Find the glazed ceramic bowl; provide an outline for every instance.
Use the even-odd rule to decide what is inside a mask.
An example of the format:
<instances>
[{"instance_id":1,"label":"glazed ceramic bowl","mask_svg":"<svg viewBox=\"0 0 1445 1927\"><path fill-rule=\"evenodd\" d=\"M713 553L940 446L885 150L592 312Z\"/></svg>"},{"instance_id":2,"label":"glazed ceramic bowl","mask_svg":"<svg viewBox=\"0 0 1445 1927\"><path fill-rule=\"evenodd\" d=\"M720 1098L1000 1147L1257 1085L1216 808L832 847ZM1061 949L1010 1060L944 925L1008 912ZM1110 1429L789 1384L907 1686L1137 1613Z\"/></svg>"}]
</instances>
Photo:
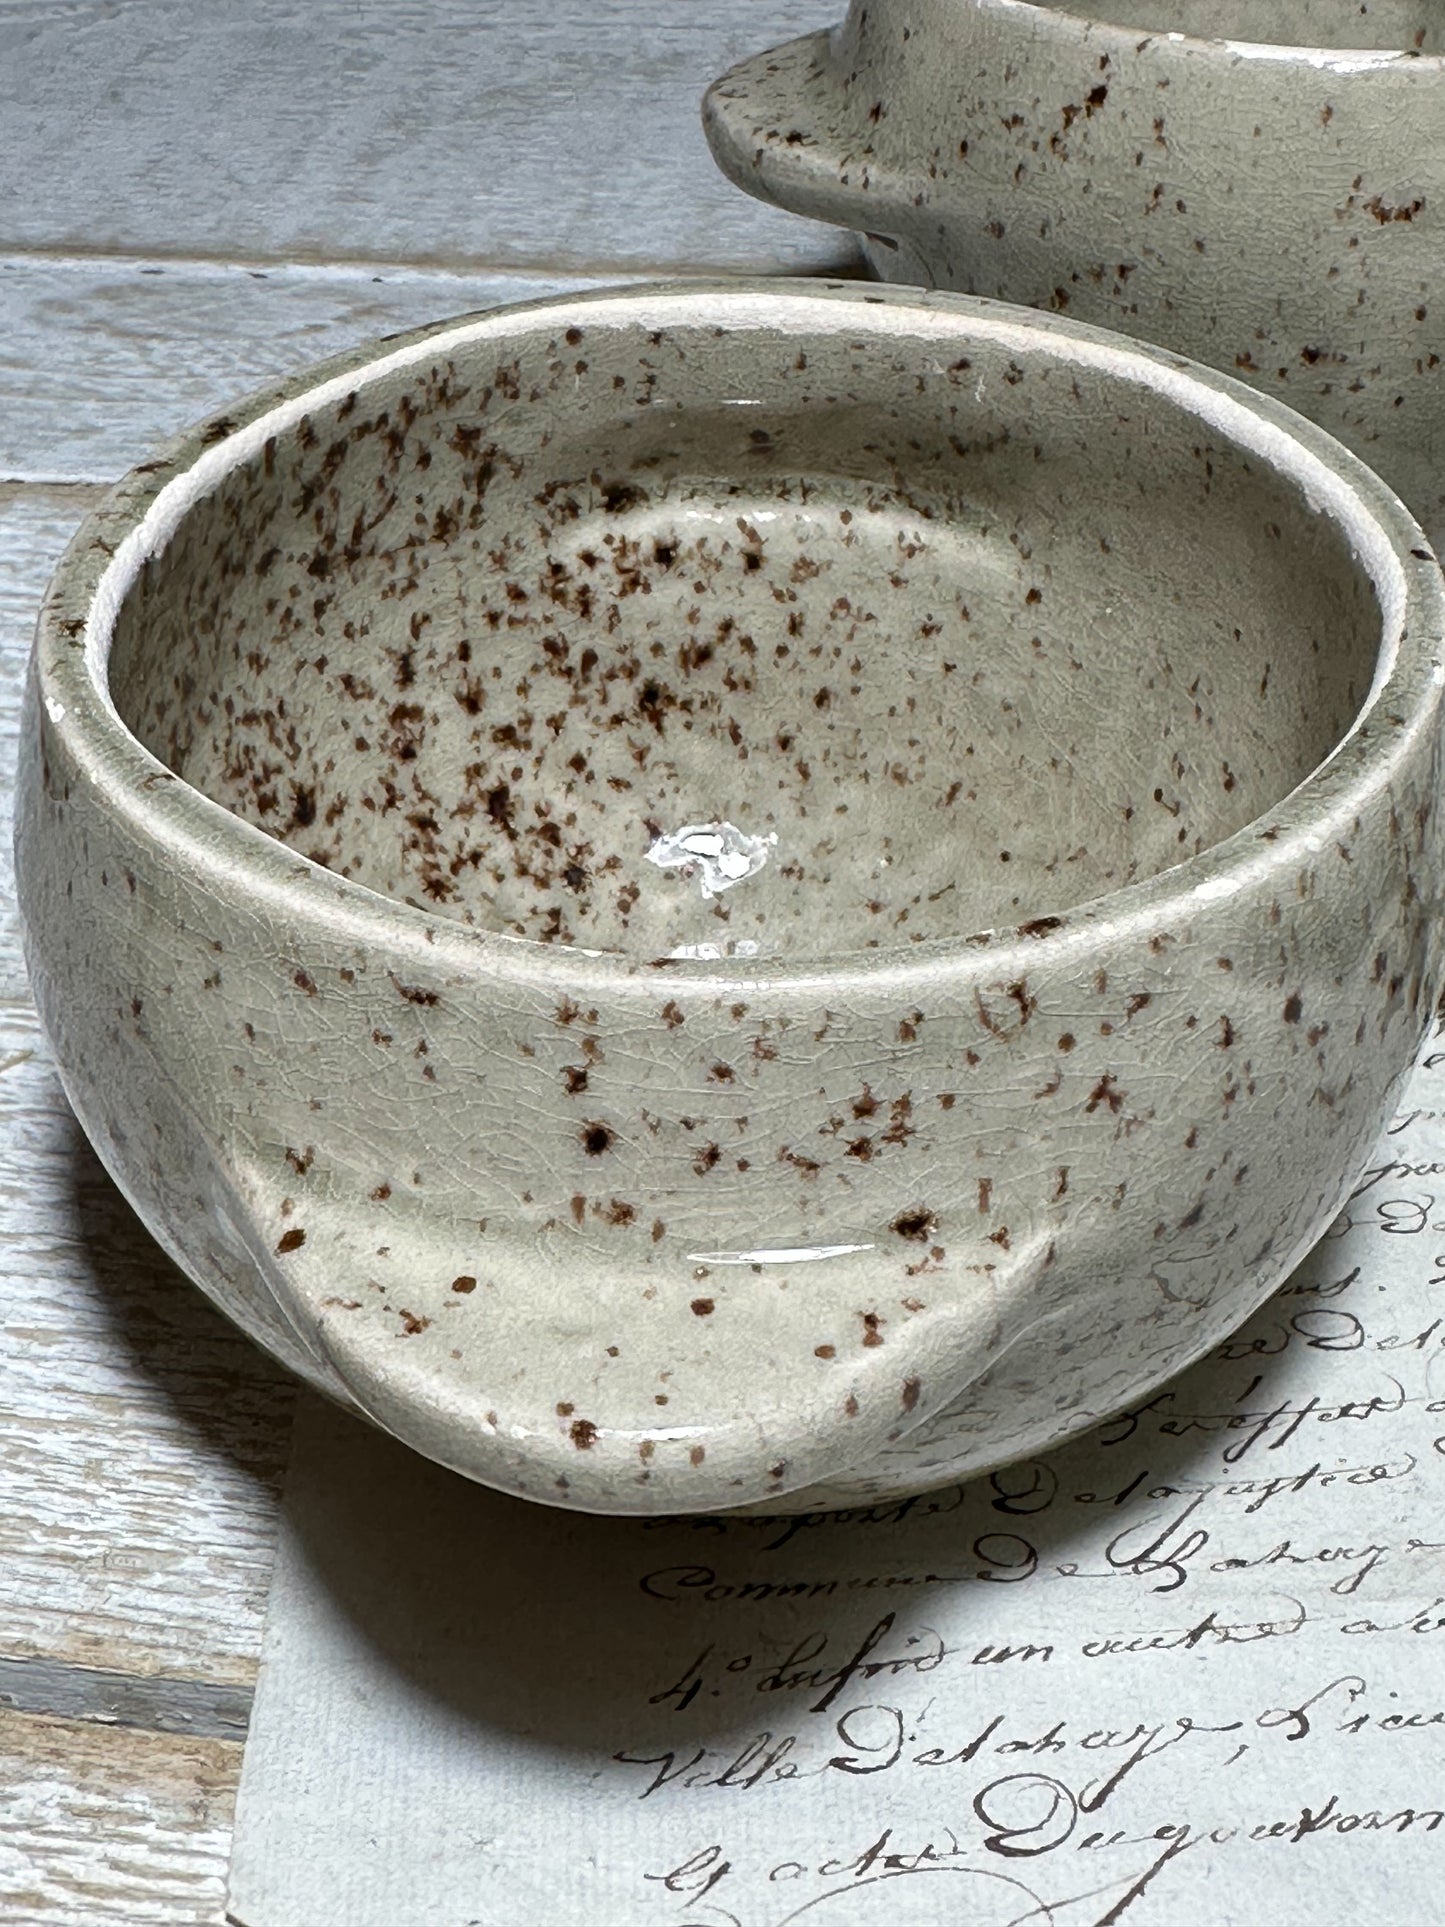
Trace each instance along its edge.
<instances>
[{"instance_id":1,"label":"glazed ceramic bowl","mask_svg":"<svg viewBox=\"0 0 1445 1927\"><path fill-rule=\"evenodd\" d=\"M1445 525L1445 14L1435 0L1088 0L1075 11L1049 0L855 0L844 24L744 62L711 89L704 115L716 158L739 185L786 208L865 231L868 257L882 277L997 296L1116 328L1229 370L1329 427L1388 478L1440 544Z\"/></svg>"},{"instance_id":2,"label":"glazed ceramic bowl","mask_svg":"<svg viewBox=\"0 0 1445 1927\"><path fill-rule=\"evenodd\" d=\"M1440 975L1442 580L1420 533L1388 490L1331 439L1231 380L1073 324L954 297L785 282L640 288L496 313L355 353L196 430L127 478L77 535L44 605L31 683L17 850L34 988L75 1108L111 1171L169 1252L234 1318L312 1382L474 1479L558 1504L621 1511L800 1506L945 1482L1089 1426L1214 1345L1276 1285L1327 1225L1369 1151L1419 1043Z\"/></svg>"}]
</instances>

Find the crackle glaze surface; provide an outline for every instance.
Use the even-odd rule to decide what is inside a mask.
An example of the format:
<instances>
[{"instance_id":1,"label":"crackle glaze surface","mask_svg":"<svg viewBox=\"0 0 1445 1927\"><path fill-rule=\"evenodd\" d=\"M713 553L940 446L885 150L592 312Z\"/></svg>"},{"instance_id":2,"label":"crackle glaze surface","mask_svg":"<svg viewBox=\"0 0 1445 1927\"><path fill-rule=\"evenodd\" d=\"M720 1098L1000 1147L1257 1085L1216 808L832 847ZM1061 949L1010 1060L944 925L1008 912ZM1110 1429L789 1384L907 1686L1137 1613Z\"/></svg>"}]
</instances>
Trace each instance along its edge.
<instances>
[{"instance_id":1,"label":"crackle glaze surface","mask_svg":"<svg viewBox=\"0 0 1445 1927\"><path fill-rule=\"evenodd\" d=\"M1091 1425L1214 1344L1273 1288L1334 1215L1414 1055L1439 981L1441 577L1420 533L1388 491L1333 441L1231 381L1081 327L953 296L778 282L645 288L501 312L356 353L197 430L130 475L75 539L44 608L32 675L16 849L35 990L80 1119L150 1227L221 1306L298 1371L429 1454L485 1482L556 1504L621 1511L807 1506L950 1480Z\"/></svg>"},{"instance_id":2,"label":"crackle glaze surface","mask_svg":"<svg viewBox=\"0 0 1445 1927\"><path fill-rule=\"evenodd\" d=\"M781 206L865 231L868 257L880 276L1003 298L1119 329L1229 370L1322 423L1389 479L1439 546L1445 522L1445 21L1431 0L1108 0L1076 8L1014 0L854 0L844 23L744 62L713 86L704 113L718 161L740 186Z\"/></svg>"}]
</instances>

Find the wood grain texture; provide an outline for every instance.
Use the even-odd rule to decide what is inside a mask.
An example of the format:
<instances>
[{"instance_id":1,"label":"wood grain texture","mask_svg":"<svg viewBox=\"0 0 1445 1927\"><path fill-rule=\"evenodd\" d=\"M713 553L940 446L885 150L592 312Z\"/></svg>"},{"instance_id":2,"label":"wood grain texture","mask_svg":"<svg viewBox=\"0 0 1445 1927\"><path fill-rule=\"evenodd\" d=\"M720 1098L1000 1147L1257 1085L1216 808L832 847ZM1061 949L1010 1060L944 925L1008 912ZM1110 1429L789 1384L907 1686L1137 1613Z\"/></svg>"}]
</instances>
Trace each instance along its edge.
<instances>
[{"instance_id":1,"label":"wood grain texture","mask_svg":"<svg viewBox=\"0 0 1445 1927\"><path fill-rule=\"evenodd\" d=\"M699 101L706 84L741 56L837 19L843 0L726 0L726 4L657 6L649 0L528 0L489 6L466 0L236 0L221 6L171 0L8 0L0 9L0 112L8 153L0 199L0 248L294 260L373 260L552 267L814 266L837 257L840 241L827 229L766 209L735 191L715 169L700 129Z\"/></svg>"},{"instance_id":2,"label":"wood grain texture","mask_svg":"<svg viewBox=\"0 0 1445 1927\"><path fill-rule=\"evenodd\" d=\"M144 1676L70 1665L47 1658L15 1659L0 1657L0 1706L14 1711L207 1738L246 1739L254 1697L253 1688L162 1674Z\"/></svg>"},{"instance_id":3,"label":"wood grain texture","mask_svg":"<svg viewBox=\"0 0 1445 1927\"><path fill-rule=\"evenodd\" d=\"M393 268L253 267L210 263L9 257L0 268L0 478L45 482L111 480L141 459L162 437L272 379L366 339L502 303L535 299L584 284L576 275L533 276L499 273L471 276Z\"/></svg>"},{"instance_id":4,"label":"wood grain texture","mask_svg":"<svg viewBox=\"0 0 1445 1927\"><path fill-rule=\"evenodd\" d=\"M224 1884L241 1747L235 1740L201 1739L0 1712L0 1918L12 1927L219 1927L224 1918Z\"/></svg>"}]
</instances>

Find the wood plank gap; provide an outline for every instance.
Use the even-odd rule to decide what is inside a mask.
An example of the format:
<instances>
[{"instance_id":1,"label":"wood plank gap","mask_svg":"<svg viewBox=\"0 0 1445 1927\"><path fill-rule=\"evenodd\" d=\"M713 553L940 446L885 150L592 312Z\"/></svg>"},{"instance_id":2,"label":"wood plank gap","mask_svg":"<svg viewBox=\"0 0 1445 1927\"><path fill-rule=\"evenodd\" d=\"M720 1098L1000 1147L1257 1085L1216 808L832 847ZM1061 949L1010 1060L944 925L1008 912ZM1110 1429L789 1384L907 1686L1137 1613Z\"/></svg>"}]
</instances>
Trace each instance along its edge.
<instances>
[{"instance_id":1,"label":"wood plank gap","mask_svg":"<svg viewBox=\"0 0 1445 1927\"><path fill-rule=\"evenodd\" d=\"M0 1707L15 1712L210 1739L244 1740L250 1718L253 1688L182 1677L129 1675L40 1658L0 1658Z\"/></svg>"},{"instance_id":2,"label":"wood plank gap","mask_svg":"<svg viewBox=\"0 0 1445 1927\"><path fill-rule=\"evenodd\" d=\"M783 264L762 250L755 263L688 257L649 260L643 268L634 257L592 259L569 254L508 255L505 259L423 252L399 257L393 253L295 249L227 254L165 249L151 245L136 251L108 244L90 249L72 242L53 248L8 237L0 246L0 261L68 267L113 264L140 272L203 269L264 274L270 271L301 272L323 277L370 273L383 280L412 275L419 279L563 278L600 285L662 279L703 280L721 277L869 278L852 238L840 229L811 260Z\"/></svg>"}]
</instances>

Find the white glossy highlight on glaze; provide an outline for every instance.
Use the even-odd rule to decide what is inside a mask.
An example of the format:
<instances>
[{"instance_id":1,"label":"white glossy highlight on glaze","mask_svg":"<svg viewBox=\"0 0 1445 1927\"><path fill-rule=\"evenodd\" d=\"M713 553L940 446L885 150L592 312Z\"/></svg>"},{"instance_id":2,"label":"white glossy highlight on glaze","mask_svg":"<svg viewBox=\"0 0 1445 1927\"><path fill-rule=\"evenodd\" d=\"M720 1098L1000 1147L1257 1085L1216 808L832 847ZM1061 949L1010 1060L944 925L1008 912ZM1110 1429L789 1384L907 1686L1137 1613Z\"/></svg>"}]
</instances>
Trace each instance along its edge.
<instances>
[{"instance_id":1,"label":"white glossy highlight on glaze","mask_svg":"<svg viewBox=\"0 0 1445 1927\"><path fill-rule=\"evenodd\" d=\"M688 825L657 837L646 853L647 860L663 870L681 870L686 878L697 880L703 899L712 899L762 871L778 841L777 832L752 837L728 821Z\"/></svg>"},{"instance_id":2,"label":"white glossy highlight on glaze","mask_svg":"<svg viewBox=\"0 0 1445 1927\"><path fill-rule=\"evenodd\" d=\"M691 1252L687 1254L689 1262L727 1266L747 1266L769 1264L811 1263L850 1256L877 1248L873 1242L816 1246L784 1247L766 1247L753 1250L726 1250Z\"/></svg>"}]
</instances>

